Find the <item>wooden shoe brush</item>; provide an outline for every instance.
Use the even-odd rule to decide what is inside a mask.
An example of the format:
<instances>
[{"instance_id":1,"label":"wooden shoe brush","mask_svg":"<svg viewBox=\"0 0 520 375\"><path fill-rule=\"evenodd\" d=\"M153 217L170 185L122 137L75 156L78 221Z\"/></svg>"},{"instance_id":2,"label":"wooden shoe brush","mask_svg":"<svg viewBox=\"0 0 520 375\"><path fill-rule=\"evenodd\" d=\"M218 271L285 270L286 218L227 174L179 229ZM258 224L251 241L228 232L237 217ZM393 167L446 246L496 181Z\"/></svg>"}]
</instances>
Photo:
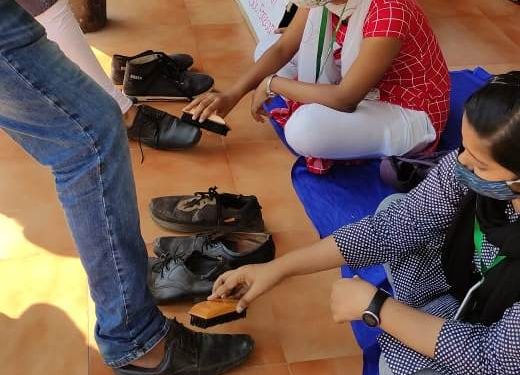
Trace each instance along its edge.
<instances>
[{"instance_id":1,"label":"wooden shoe brush","mask_svg":"<svg viewBox=\"0 0 520 375\"><path fill-rule=\"evenodd\" d=\"M193 120L192 113L187 112L183 112L181 119L183 121L190 124L214 133L221 135L226 136L230 129L226 124L223 118L219 116L215 115L211 115L208 119L201 123L197 120Z\"/></svg>"},{"instance_id":2,"label":"wooden shoe brush","mask_svg":"<svg viewBox=\"0 0 520 375\"><path fill-rule=\"evenodd\" d=\"M223 300L206 301L196 304L188 313L191 317L191 325L204 329L221 324L227 323L233 321L246 317L246 309L240 313L236 311L238 300L222 299Z\"/></svg>"}]
</instances>

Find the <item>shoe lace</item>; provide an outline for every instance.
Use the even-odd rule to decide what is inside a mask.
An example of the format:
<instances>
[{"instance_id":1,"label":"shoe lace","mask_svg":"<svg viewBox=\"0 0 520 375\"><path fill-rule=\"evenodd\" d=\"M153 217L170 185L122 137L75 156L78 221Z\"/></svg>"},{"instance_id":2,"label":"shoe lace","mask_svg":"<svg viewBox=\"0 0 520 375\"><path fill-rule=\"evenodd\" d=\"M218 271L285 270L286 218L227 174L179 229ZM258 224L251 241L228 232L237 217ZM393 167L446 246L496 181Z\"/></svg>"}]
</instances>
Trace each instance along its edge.
<instances>
[{"instance_id":1,"label":"shoe lace","mask_svg":"<svg viewBox=\"0 0 520 375\"><path fill-rule=\"evenodd\" d=\"M195 197L190 200L191 201L186 202L186 207L192 207L198 204L202 201L207 199L211 200L214 199L217 201L217 205L218 203L220 194L217 192L218 186L214 186L209 188L207 192L195 192L194 195Z\"/></svg>"},{"instance_id":2,"label":"shoe lace","mask_svg":"<svg viewBox=\"0 0 520 375\"><path fill-rule=\"evenodd\" d=\"M161 51L156 54L164 64L162 64L163 70L164 75L172 80L172 82L179 91L191 101L194 100L192 96L188 94L183 86L186 76L186 71L179 68L177 63L171 57Z\"/></svg>"},{"instance_id":3,"label":"shoe lace","mask_svg":"<svg viewBox=\"0 0 520 375\"><path fill-rule=\"evenodd\" d=\"M145 163L144 162L144 152L142 146L142 132L143 128L148 127L152 127L154 131L154 142L157 148L159 140L160 129L162 120L167 113L160 111L153 111L146 108L142 106L141 111L145 118L146 119L138 124L138 142L141 155L141 164Z\"/></svg>"},{"instance_id":4,"label":"shoe lace","mask_svg":"<svg viewBox=\"0 0 520 375\"><path fill-rule=\"evenodd\" d=\"M170 270L172 266L181 262L182 262L184 253L176 253L173 255L168 253L160 256L158 261L152 267L152 271L155 273L160 273L162 279L164 276L164 272Z\"/></svg>"}]
</instances>

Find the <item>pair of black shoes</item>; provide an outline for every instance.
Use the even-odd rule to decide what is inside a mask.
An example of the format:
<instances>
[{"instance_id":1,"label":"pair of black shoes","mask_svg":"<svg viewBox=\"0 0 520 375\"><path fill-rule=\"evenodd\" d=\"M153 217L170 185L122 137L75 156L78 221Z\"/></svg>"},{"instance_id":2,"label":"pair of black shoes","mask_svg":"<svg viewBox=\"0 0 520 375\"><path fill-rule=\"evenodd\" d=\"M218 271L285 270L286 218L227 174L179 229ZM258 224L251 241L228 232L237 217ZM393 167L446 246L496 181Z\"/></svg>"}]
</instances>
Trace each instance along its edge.
<instances>
[{"instance_id":1,"label":"pair of black shoes","mask_svg":"<svg viewBox=\"0 0 520 375\"><path fill-rule=\"evenodd\" d=\"M250 355L254 348L254 340L248 335L231 335L198 333L188 329L175 320L171 320L169 331L165 339L165 354L162 361L156 368L148 369L137 367L130 365L120 368L114 369L115 375L140 375L144 374L153 375L219 375L244 363Z\"/></svg>"},{"instance_id":2,"label":"pair of black shoes","mask_svg":"<svg viewBox=\"0 0 520 375\"><path fill-rule=\"evenodd\" d=\"M189 196L175 196L155 198L150 205L151 214L155 221L165 228L187 232L207 232L189 237L163 237L156 240L154 250L158 257L149 259L149 287L158 304L162 304L185 300L196 301L205 299L211 293L214 281L224 272L249 264L265 263L275 259L275 246L271 235L263 232L264 226L261 214L261 209L256 197L217 192L215 188L210 188L208 192L202 192Z\"/></svg>"},{"instance_id":3,"label":"pair of black shoes","mask_svg":"<svg viewBox=\"0 0 520 375\"><path fill-rule=\"evenodd\" d=\"M195 97L211 90L214 84L213 78L205 74L188 71L193 63L193 58L185 54L168 55L162 52L157 52L149 50L134 56L129 57L115 54L112 61L112 77L115 84L123 84L123 93L137 101L160 101L191 100Z\"/></svg>"}]
</instances>

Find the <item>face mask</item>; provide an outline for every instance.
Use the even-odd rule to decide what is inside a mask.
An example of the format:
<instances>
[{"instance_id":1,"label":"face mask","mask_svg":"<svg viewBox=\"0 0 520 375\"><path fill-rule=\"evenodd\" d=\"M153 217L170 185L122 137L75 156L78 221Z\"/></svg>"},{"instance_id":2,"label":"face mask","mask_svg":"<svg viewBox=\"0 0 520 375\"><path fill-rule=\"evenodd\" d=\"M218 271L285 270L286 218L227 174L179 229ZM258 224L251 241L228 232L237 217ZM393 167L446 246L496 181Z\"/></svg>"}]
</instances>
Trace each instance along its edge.
<instances>
[{"instance_id":1,"label":"face mask","mask_svg":"<svg viewBox=\"0 0 520 375\"><path fill-rule=\"evenodd\" d=\"M455 172L456 178L470 189L481 195L498 200L508 201L520 198L520 193L517 193L511 189L510 185L520 182L520 180L512 181L491 181L485 180L479 177L459 162L457 161Z\"/></svg>"},{"instance_id":2,"label":"face mask","mask_svg":"<svg viewBox=\"0 0 520 375\"><path fill-rule=\"evenodd\" d=\"M332 1L330 0L292 0L292 3L298 6L299 7L308 8L312 8L326 5L328 3Z\"/></svg>"}]
</instances>

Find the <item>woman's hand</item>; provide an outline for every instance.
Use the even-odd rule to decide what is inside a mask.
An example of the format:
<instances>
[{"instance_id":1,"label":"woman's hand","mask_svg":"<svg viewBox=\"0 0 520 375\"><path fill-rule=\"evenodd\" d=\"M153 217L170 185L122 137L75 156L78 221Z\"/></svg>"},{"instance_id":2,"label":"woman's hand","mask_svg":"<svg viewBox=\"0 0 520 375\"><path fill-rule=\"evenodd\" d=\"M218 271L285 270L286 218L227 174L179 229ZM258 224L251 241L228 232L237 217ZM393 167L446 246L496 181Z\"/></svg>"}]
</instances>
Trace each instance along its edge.
<instances>
[{"instance_id":1,"label":"woman's hand","mask_svg":"<svg viewBox=\"0 0 520 375\"><path fill-rule=\"evenodd\" d=\"M240 299L237 308L237 312L241 312L248 307L250 303L280 282L284 278L282 273L272 262L270 263L244 266L236 270L226 272L219 277L214 283L212 295L208 297L209 301L221 298L227 298Z\"/></svg>"},{"instance_id":2,"label":"woman's hand","mask_svg":"<svg viewBox=\"0 0 520 375\"><path fill-rule=\"evenodd\" d=\"M377 291L376 287L358 277L355 277L351 279L343 279L336 281L333 285L331 296L331 309L333 320L337 323L343 323L361 319L363 313L369 305Z\"/></svg>"},{"instance_id":3,"label":"woman's hand","mask_svg":"<svg viewBox=\"0 0 520 375\"><path fill-rule=\"evenodd\" d=\"M255 91L253 97L252 96L251 113L252 116L256 121L261 122L263 117L267 117L268 115L263 108L263 104L269 100L269 97L267 93L267 80L271 77L267 77L261 82Z\"/></svg>"},{"instance_id":4,"label":"woman's hand","mask_svg":"<svg viewBox=\"0 0 520 375\"><path fill-rule=\"evenodd\" d=\"M237 95L230 93L218 93L212 92L198 97L183 109L183 111L193 113L193 119L202 122L209 118L214 113L222 117L227 116L230 111L234 108L241 98Z\"/></svg>"}]
</instances>

